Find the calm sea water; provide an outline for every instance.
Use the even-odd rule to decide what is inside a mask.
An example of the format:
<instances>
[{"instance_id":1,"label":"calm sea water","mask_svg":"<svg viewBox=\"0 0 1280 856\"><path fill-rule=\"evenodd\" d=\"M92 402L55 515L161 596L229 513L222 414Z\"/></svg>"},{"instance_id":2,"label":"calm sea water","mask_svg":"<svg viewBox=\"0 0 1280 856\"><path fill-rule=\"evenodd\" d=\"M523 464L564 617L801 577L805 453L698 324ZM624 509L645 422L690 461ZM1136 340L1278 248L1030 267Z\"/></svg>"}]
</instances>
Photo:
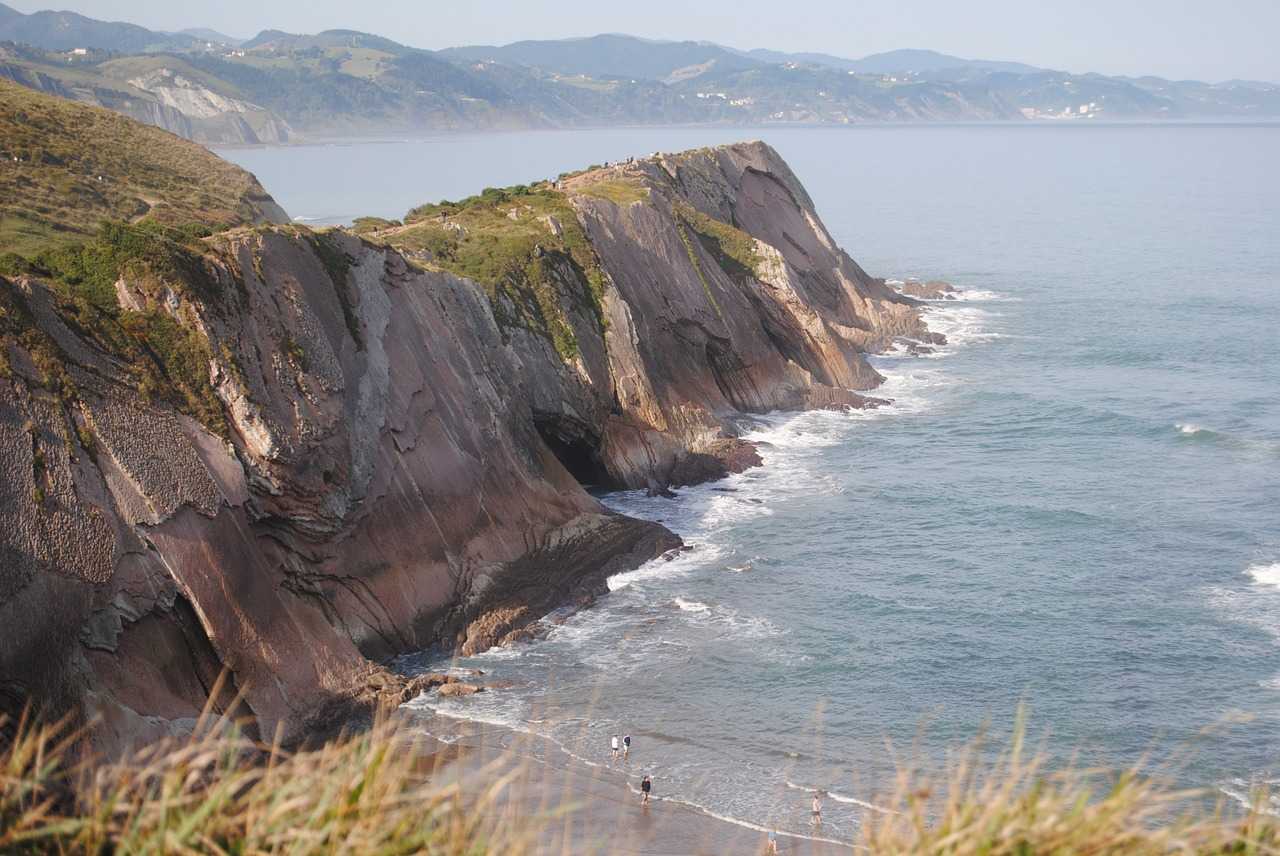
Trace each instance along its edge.
<instances>
[{"instance_id":1,"label":"calm sea water","mask_svg":"<svg viewBox=\"0 0 1280 856\"><path fill-rule=\"evenodd\" d=\"M631 733L636 744L628 773L652 772L659 792L734 818L805 829L809 788L828 789L826 834L849 835L892 772L887 742L933 759L983 729L1006 734L1020 702L1057 757L1078 751L1082 761L1127 764L1147 753L1185 758L1178 780L1240 797L1280 774L1280 338L1280 127L1071 125L778 130L634 130L443 137L417 142L224 152L255 171L291 214L320 219L402 215L413 204L553 174L591 162L757 136L775 145L806 184L835 237L875 275L948 278L969 298L935 306L930 322L953 340L936 358L879 357L895 407L870 414L776 414L751 426L767 467L663 501L625 493L606 497L610 506L666 523L698 548L683 558L614 578L608 598L557 626L544 641L467 660L516 688L429 707L538 733L584 761L602 762L610 734Z\"/></svg>"}]
</instances>

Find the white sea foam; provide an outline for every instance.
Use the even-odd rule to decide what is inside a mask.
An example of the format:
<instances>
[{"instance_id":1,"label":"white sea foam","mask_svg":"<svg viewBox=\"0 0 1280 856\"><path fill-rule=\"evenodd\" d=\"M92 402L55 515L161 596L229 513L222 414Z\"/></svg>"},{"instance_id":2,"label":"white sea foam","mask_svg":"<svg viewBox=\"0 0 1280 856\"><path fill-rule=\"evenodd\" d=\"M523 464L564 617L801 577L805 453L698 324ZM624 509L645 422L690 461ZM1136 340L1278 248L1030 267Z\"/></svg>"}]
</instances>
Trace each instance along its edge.
<instances>
[{"instance_id":1,"label":"white sea foam","mask_svg":"<svg viewBox=\"0 0 1280 856\"><path fill-rule=\"evenodd\" d=\"M716 561L724 552L722 548L694 543L691 549L682 552L671 558L660 557L650 561L635 570L619 573L608 578L607 585L610 591L617 591L635 583L652 582L679 578L687 575L707 563Z\"/></svg>"},{"instance_id":2,"label":"white sea foam","mask_svg":"<svg viewBox=\"0 0 1280 856\"><path fill-rule=\"evenodd\" d=\"M824 798L828 798L835 802L856 805L883 814L896 814L897 812L858 798L829 790L798 784L788 779L784 781L788 787L796 790L812 794L821 793Z\"/></svg>"},{"instance_id":3,"label":"white sea foam","mask_svg":"<svg viewBox=\"0 0 1280 856\"><path fill-rule=\"evenodd\" d=\"M928 306L925 311L925 320L931 330L941 333L947 337L948 346L961 346L979 343L987 343L1002 338L1001 334L990 329L990 323L995 313L971 307L940 304L935 303ZM947 349L943 348L941 353L945 353Z\"/></svg>"},{"instance_id":4,"label":"white sea foam","mask_svg":"<svg viewBox=\"0 0 1280 856\"><path fill-rule=\"evenodd\" d=\"M676 800L663 800L682 804L692 807L708 817L755 831L762 832L767 832L772 828L766 826L715 812L702 805L694 802L675 799ZM778 829L777 833L779 837L833 844L848 847L848 843L837 839L801 834Z\"/></svg>"},{"instance_id":5,"label":"white sea foam","mask_svg":"<svg viewBox=\"0 0 1280 856\"><path fill-rule=\"evenodd\" d=\"M570 747L550 734L530 728L521 723L508 721L505 717L495 716L490 713L469 709L464 711L447 709L427 703L418 703L414 701L405 706L429 710L438 715L457 721L492 725L507 729L512 732L541 738L570 758L579 763L596 769L613 770L618 769L608 762L593 760L573 751ZM756 831L766 832L771 828L714 811L697 802L676 797L654 796L653 800L688 806L711 818ZM834 844L842 844L839 840L778 830L778 836ZM445 742L456 742L459 737L431 734L435 738ZM614 723L606 723L605 731L616 731ZM625 787L638 794L635 787L624 779ZM592 721L591 725L601 725ZM471 695L468 700L477 698Z\"/></svg>"},{"instance_id":6,"label":"white sea foam","mask_svg":"<svg viewBox=\"0 0 1280 856\"><path fill-rule=\"evenodd\" d=\"M509 644L511 645L499 646L498 645L473 656L480 659L501 660L518 659L524 656L527 652L527 646L519 644Z\"/></svg>"},{"instance_id":7,"label":"white sea foam","mask_svg":"<svg viewBox=\"0 0 1280 856\"><path fill-rule=\"evenodd\" d=\"M1182 434L1187 435L1194 435L1211 431L1195 423L1180 423L1175 424L1176 429Z\"/></svg>"},{"instance_id":8,"label":"white sea foam","mask_svg":"<svg viewBox=\"0 0 1280 856\"><path fill-rule=\"evenodd\" d=\"M562 662L614 676L676 663L700 646L786 636L789 631L764 616L704 597L709 590L697 585L715 574L749 571L756 562L731 550L727 531L773 513L773 508L797 495L844 490L840 478L826 469L826 448L849 442L863 421L902 417L929 409L937 400L938 391L958 381L932 363L902 352L870 358L886 380L872 395L894 400L892 405L868 410L770 414L755 420L743 436L760 444L765 466L712 484L680 489L675 499L654 498L637 491L609 494L602 501L615 511L665 524L694 547L608 579L611 596L551 626L546 640L495 651L482 656L501 658L525 656L536 672ZM528 720L530 699L517 692L443 700L434 695L418 703L450 718L477 721L543 737L580 763L602 768L587 745L564 730L564 723L536 724ZM949 337L949 344L929 356L940 359L971 343L990 341L995 314L975 306L974 301L998 297L974 292L966 301L936 301L926 309L926 323ZM684 802L708 815L752 829L766 829L685 799L693 795L722 810L752 817L757 812L673 784L670 800ZM752 655L794 663L798 655L786 643L751 645ZM829 793L831 801L878 812L885 809L844 793ZM616 728L616 723L590 725L591 734Z\"/></svg>"},{"instance_id":9,"label":"white sea foam","mask_svg":"<svg viewBox=\"0 0 1280 856\"><path fill-rule=\"evenodd\" d=\"M1253 580L1256 585L1280 589L1280 562L1265 565L1261 564L1251 566L1245 571Z\"/></svg>"},{"instance_id":10,"label":"white sea foam","mask_svg":"<svg viewBox=\"0 0 1280 856\"><path fill-rule=\"evenodd\" d=\"M1009 296L1001 293L982 289L962 289L955 292L950 299L962 301L971 301L975 302L984 301L1011 300Z\"/></svg>"},{"instance_id":11,"label":"white sea foam","mask_svg":"<svg viewBox=\"0 0 1280 856\"><path fill-rule=\"evenodd\" d=\"M1240 778L1234 778L1218 785L1218 791L1248 810L1256 810L1263 814L1280 818L1280 797L1267 793L1274 790L1275 782L1271 780L1256 782L1250 782Z\"/></svg>"},{"instance_id":12,"label":"white sea foam","mask_svg":"<svg viewBox=\"0 0 1280 856\"><path fill-rule=\"evenodd\" d=\"M764 616L744 613L731 607L720 605L704 610L696 608L705 605L694 602L689 609L682 605L682 609L705 617L711 623L720 627L727 628L729 632L724 635L730 638L761 639L783 636L786 631Z\"/></svg>"},{"instance_id":13,"label":"white sea foam","mask_svg":"<svg viewBox=\"0 0 1280 856\"><path fill-rule=\"evenodd\" d=\"M1233 620L1255 627L1280 642L1280 610L1277 606L1277 599L1280 594L1280 562L1256 563L1247 567L1243 573L1251 582L1248 586L1214 586L1206 589L1207 601L1211 606ZM1280 689L1280 674L1268 679L1258 681L1259 686L1269 689Z\"/></svg>"}]
</instances>

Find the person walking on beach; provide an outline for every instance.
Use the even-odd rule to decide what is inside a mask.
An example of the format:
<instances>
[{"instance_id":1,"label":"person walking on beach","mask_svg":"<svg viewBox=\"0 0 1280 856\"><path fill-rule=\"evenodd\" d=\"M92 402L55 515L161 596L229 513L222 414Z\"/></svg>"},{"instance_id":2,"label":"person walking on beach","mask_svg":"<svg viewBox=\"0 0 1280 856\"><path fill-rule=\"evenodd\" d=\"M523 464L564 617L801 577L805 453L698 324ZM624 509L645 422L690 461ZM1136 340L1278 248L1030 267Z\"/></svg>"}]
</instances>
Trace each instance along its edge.
<instances>
[{"instance_id":1,"label":"person walking on beach","mask_svg":"<svg viewBox=\"0 0 1280 856\"><path fill-rule=\"evenodd\" d=\"M651 780L650 776L646 774L643 778L641 783L642 797L642 806L646 806L650 803L651 785Z\"/></svg>"},{"instance_id":2,"label":"person walking on beach","mask_svg":"<svg viewBox=\"0 0 1280 856\"><path fill-rule=\"evenodd\" d=\"M776 856L778 853L777 832L776 828L769 830L766 853L772 856Z\"/></svg>"},{"instance_id":3,"label":"person walking on beach","mask_svg":"<svg viewBox=\"0 0 1280 856\"><path fill-rule=\"evenodd\" d=\"M629 760L629 753L631 746L631 736L628 734L623 737L623 760Z\"/></svg>"},{"instance_id":4,"label":"person walking on beach","mask_svg":"<svg viewBox=\"0 0 1280 856\"><path fill-rule=\"evenodd\" d=\"M617 735L613 735L611 738L611 761L617 761L619 754L619 739Z\"/></svg>"},{"instance_id":5,"label":"person walking on beach","mask_svg":"<svg viewBox=\"0 0 1280 856\"><path fill-rule=\"evenodd\" d=\"M812 803L812 824L819 827L822 823L822 803L820 793L815 793Z\"/></svg>"}]
</instances>

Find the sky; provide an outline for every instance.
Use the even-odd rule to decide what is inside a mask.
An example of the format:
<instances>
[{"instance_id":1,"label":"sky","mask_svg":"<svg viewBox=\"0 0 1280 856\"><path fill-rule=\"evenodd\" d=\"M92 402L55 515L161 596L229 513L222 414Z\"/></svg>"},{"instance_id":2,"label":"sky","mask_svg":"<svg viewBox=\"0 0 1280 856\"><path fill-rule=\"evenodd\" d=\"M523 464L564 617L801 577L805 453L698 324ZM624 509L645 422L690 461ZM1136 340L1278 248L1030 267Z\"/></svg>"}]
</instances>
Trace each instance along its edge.
<instances>
[{"instance_id":1,"label":"sky","mask_svg":"<svg viewBox=\"0 0 1280 856\"><path fill-rule=\"evenodd\" d=\"M210 0L204 3L167 0L4 0L22 12L58 7L106 20L124 20L162 31L201 26L243 38L269 27L298 33L343 28L376 33L416 47L433 49L466 44L501 44L516 40L558 38L618 32L651 38L708 40L735 47L824 52L854 58L897 48L926 48L970 58L1018 61L1067 71L1220 80L1239 78L1280 82L1280 52L1274 40L1280 29L1280 0L926 0L651 0L619 2L606 0L377 0L371 4L344 0Z\"/></svg>"}]
</instances>

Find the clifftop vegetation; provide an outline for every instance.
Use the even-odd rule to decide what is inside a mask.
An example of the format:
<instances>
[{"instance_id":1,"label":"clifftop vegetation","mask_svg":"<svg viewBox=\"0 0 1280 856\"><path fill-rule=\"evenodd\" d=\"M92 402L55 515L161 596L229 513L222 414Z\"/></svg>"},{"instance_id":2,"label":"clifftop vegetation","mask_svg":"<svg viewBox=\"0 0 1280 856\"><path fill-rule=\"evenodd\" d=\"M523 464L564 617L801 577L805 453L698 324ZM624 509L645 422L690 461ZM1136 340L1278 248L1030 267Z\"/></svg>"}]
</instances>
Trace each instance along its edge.
<instances>
[{"instance_id":1,"label":"clifftop vegetation","mask_svg":"<svg viewBox=\"0 0 1280 856\"><path fill-rule=\"evenodd\" d=\"M221 159L200 146L109 111L44 95L6 81L0 81L0 252L31 256L51 247L81 242L93 236L102 220L137 222L144 218L166 224L200 224L216 228L255 223L282 214L252 175Z\"/></svg>"},{"instance_id":2,"label":"clifftop vegetation","mask_svg":"<svg viewBox=\"0 0 1280 856\"><path fill-rule=\"evenodd\" d=\"M148 284L148 289L163 288L209 301L217 298L217 281L205 264L200 238L209 232L198 227L176 228L145 221L137 226L104 222L95 241L43 251L30 261L12 255L0 260L0 274L33 273L51 286L55 310L61 319L107 353L118 357L128 379L145 399L164 402L201 422L213 432L225 436L227 428L223 411L209 380L210 343L193 325L180 323L151 298L143 309L124 309L118 303L114 283L123 275ZM0 277L0 352L6 352L10 344L20 344L32 353L43 384L66 403L73 403L78 394L65 368L70 359L51 338L36 327L23 292L15 285Z\"/></svg>"},{"instance_id":3,"label":"clifftop vegetation","mask_svg":"<svg viewBox=\"0 0 1280 856\"><path fill-rule=\"evenodd\" d=\"M574 306L584 308L601 325L605 276L566 194L545 183L486 189L480 194L457 202L448 201L420 206L407 213L403 226L372 233L374 237L406 252L412 260L424 267L445 270L474 280L485 287L500 323L517 325L547 335L564 360L576 357L578 346L567 312Z\"/></svg>"}]
</instances>

